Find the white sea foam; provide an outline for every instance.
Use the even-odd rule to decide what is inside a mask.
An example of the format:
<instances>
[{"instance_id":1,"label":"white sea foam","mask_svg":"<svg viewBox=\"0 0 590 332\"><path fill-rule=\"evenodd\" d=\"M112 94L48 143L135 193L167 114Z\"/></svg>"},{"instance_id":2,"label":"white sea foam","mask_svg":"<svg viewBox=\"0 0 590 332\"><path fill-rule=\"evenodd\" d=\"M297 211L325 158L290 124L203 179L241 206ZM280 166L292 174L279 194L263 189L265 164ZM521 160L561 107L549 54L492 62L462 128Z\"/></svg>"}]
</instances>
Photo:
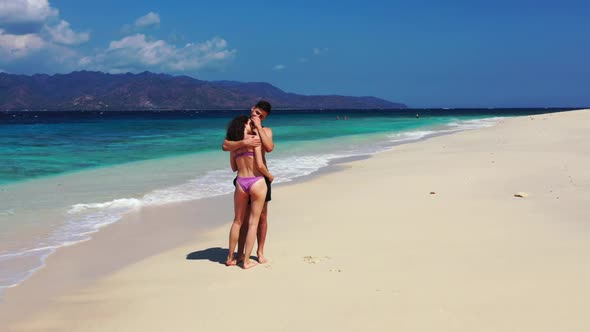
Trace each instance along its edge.
<instances>
[{"instance_id":1,"label":"white sea foam","mask_svg":"<svg viewBox=\"0 0 590 332\"><path fill-rule=\"evenodd\" d=\"M103 209L114 210L118 210L139 207L143 203L137 199L132 198L130 199L118 199L107 202L101 203L79 204L74 204L67 213L72 214L83 212L90 210Z\"/></svg>"},{"instance_id":2,"label":"white sea foam","mask_svg":"<svg viewBox=\"0 0 590 332\"><path fill-rule=\"evenodd\" d=\"M412 132L407 132L395 133L387 136L390 138L390 142L394 142L395 143L399 142L403 142L419 140L429 135L431 135L435 133L435 131L410 131Z\"/></svg>"},{"instance_id":3,"label":"white sea foam","mask_svg":"<svg viewBox=\"0 0 590 332\"><path fill-rule=\"evenodd\" d=\"M292 156L281 159L269 161L269 167L276 175L277 183L284 182L288 182L299 177L310 175L321 168L327 166L331 160L349 156L346 152L341 154L306 155Z\"/></svg>"},{"instance_id":4,"label":"white sea foam","mask_svg":"<svg viewBox=\"0 0 590 332\"><path fill-rule=\"evenodd\" d=\"M0 216L11 216L15 214L15 209L9 209L1 211L0 212Z\"/></svg>"},{"instance_id":5,"label":"white sea foam","mask_svg":"<svg viewBox=\"0 0 590 332\"><path fill-rule=\"evenodd\" d=\"M233 190L232 180L234 175L227 169L208 171L205 175L194 178L183 184L161 189L157 189L145 195L141 200L144 205L158 205L176 202L199 199L206 197L210 197L225 194Z\"/></svg>"},{"instance_id":6,"label":"white sea foam","mask_svg":"<svg viewBox=\"0 0 590 332\"><path fill-rule=\"evenodd\" d=\"M470 120L465 120L457 122L452 122L446 125L452 127L457 127L461 130L468 130L473 129L484 128L493 126L503 119L503 117L493 117L491 118L476 119Z\"/></svg>"},{"instance_id":7,"label":"white sea foam","mask_svg":"<svg viewBox=\"0 0 590 332\"><path fill-rule=\"evenodd\" d=\"M17 252L0 254L0 263L3 267L0 277L0 302L2 299L3 291L7 288L15 287L31 276L36 271L45 267L46 258L58 248L56 247L41 247ZM23 264L23 262L28 263L30 264Z\"/></svg>"},{"instance_id":8,"label":"white sea foam","mask_svg":"<svg viewBox=\"0 0 590 332\"><path fill-rule=\"evenodd\" d=\"M468 120L463 120L444 124L441 128L434 130L420 130L396 133L388 135L390 142L395 143L415 141L431 136L460 131L491 127L498 123L498 122L505 118L499 117L495 117L491 118L487 118Z\"/></svg>"}]
</instances>

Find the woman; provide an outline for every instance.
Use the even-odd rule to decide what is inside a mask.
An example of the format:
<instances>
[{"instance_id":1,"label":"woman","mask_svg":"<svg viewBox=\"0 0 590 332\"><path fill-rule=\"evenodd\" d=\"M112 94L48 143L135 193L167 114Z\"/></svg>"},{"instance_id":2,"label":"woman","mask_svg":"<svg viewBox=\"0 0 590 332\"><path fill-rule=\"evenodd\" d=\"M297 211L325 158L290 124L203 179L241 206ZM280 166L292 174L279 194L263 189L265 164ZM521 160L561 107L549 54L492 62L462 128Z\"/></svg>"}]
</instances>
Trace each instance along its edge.
<instances>
[{"instance_id":1,"label":"woman","mask_svg":"<svg viewBox=\"0 0 590 332\"><path fill-rule=\"evenodd\" d=\"M229 237L229 251L226 263L227 266L237 265L237 261L234 257L234 251L238 242L240 230L249 199L250 201L250 211L249 222L245 245L245 252L238 255L244 254L243 265L244 270L254 266L258 263L249 259L255 242L259 219L264 205L267 189L264 179L265 175L272 182L274 178L270 173L264 164L261 147L252 148L245 147L237 150L230 153L230 162L232 170L238 172L236 180L236 186L234 194L234 209L235 213L234 220L231 227ZM228 125L226 139L232 141L239 141L243 139L244 135L258 135L257 130L252 128L249 118L245 115L234 118Z\"/></svg>"}]
</instances>

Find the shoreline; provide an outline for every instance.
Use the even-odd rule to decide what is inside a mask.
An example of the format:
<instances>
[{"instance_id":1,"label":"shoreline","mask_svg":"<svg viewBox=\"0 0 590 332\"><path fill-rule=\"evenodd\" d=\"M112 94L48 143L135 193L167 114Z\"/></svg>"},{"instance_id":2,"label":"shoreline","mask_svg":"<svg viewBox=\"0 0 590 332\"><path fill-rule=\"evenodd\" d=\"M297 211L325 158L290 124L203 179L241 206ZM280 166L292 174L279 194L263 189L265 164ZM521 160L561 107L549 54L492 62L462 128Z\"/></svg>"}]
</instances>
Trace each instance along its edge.
<instances>
[{"instance_id":1,"label":"shoreline","mask_svg":"<svg viewBox=\"0 0 590 332\"><path fill-rule=\"evenodd\" d=\"M211 198L172 204L166 206L148 207L136 212L132 212L118 222L106 227L97 233L93 234L93 239L59 251L48 257L48 266L35 274L20 286L6 290L4 303L0 303L0 321L6 322L5 317L11 321L21 323L14 326L22 326L24 331L28 325L20 320L25 317L39 318L39 313L48 312L49 304L58 304L62 306L68 301L64 294L79 294L82 289L84 294L89 289L95 289L96 285L102 285L127 273L132 270L144 268L149 265L150 261L157 262L165 267L170 267L171 262L167 260L162 261L163 257L170 259L170 253L181 251L188 255L195 254L184 247L197 247L199 243L205 244L210 243L216 243L220 246L225 247L225 236L221 242L217 235L226 231L227 226L233 215L231 209L219 209L219 207L226 207L230 201L226 195ZM293 202L301 191L309 191L309 187L321 186L317 183L328 183L333 186L338 186L342 191L347 187L337 183L347 176L367 172L370 178L376 172L398 176L393 173L381 168L379 163L385 160L389 163L392 156L407 155L415 156L413 160L427 159L432 156L420 156L420 152L416 152L419 146L431 147L441 144L450 146L442 148L445 153L455 153L460 157L462 150L459 144L457 151L453 151L451 142L460 141L462 137L470 134L474 137L481 136L493 131L497 127L508 127L504 124L493 127L475 130L460 131L451 135L443 134L437 137L431 137L421 140L395 146L386 151L379 152L369 157L356 160L348 160L339 163L335 162L307 176L288 182L277 184L273 191L273 203L275 203L275 192L280 192L281 198L276 200L276 213L283 219L289 220L294 217L285 214L289 201L283 199L287 197ZM314 233L318 227L318 235L308 234L311 239L306 239L310 251L314 250L326 252L328 256L310 256L314 263L304 262L309 264L295 267L297 273L304 273L306 268L311 266L334 265L330 272L343 269L337 268L338 263L346 265L344 261L338 261L338 256L347 256L356 257L349 249L333 242L321 244L320 238L326 235L330 227L315 224ZM279 249L270 257L277 256L282 259L271 263L268 268L264 266L258 267L262 272L254 272L258 274L265 273L265 277L271 275L273 270L278 270L272 279L283 275L289 269L284 265L290 258L297 257L291 255L286 246L280 243L273 243L274 250ZM287 243L293 243L293 238L288 236L288 230L294 230L294 226L279 224L275 233L274 229L269 235L269 241L274 242L276 238L283 240ZM185 259L181 263L197 263L199 270L208 276L210 272L218 278L222 270L209 262L195 262ZM219 224L208 230L197 228L192 221L210 219L218 220ZM498 203L500 207L511 208L522 215L528 213L522 206L517 207L513 206L514 200L511 196L511 201ZM416 193L415 188L409 188L409 198L397 194L397 198L410 205L415 206L415 201L409 200ZM127 247L125 253L128 261L124 264L118 264L108 258L125 259L116 254L123 252L121 244L125 243ZM416 174L406 165L403 169L409 176L429 178L434 182L429 172L422 174ZM216 259L220 251L216 250L205 253L196 254L206 260ZM331 194L342 198L342 202L351 202L348 194L338 191L330 191ZM560 216L563 212L548 204L549 211L544 214ZM74 266L76 260L82 258L87 265L86 269L82 274L79 266ZM363 197L364 209L368 204L381 214L380 205L375 205ZM526 116L532 118L554 118L554 113ZM512 123L524 122L526 117L511 118L506 121L513 127ZM370 180L366 190L371 191L377 187L378 180ZM330 212L338 211L338 206L329 201L322 201L322 203L331 207ZM272 223L275 218L275 204L271 204L269 219ZM431 201L422 201L431 197L418 199L424 204L434 204L429 207L441 208ZM77 280L62 280L69 273L76 274ZM45 300L40 301L35 309L34 298L44 295ZM416 248L409 242L402 241L401 250L405 247ZM165 224L158 221L162 216L174 224ZM431 221L420 219L421 224L433 226ZM133 241L127 238L129 234L134 234L139 238ZM542 226L551 228L555 227L559 228L559 225L542 224ZM475 193L467 191L462 193L468 198ZM118 245L108 248L109 243L113 244L113 241L120 241ZM386 202L379 196L373 198L380 203ZM358 218L360 216L357 211L350 211L350 213ZM300 228L295 231L300 235L306 233ZM295 255L300 254L304 248L297 248ZM417 168L429 169L427 165L421 165ZM318 212L322 207L314 208L312 212ZM314 275L322 280L326 275ZM47 290L46 284L53 285L52 289ZM374 165L370 168L363 170L367 164ZM575 224L584 230L586 225ZM318 217L311 212L311 220ZM590 113L587 109L586 111L571 111L573 112ZM341 208L346 210L349 206L344 204ZM504 173L502 178L512 178ZM171 241L166 244L159 241L164 237L164 242ZM354 265L346 268L354 271ZM438 198L440 194L436 188L437 194L433 195ZM147 233L151 230L152 234L141 234L142 231ZM307 254L298 258L304 260ZM77 317L84 317L79 311ZM450 191L455 188L443 187ZM531 222L526 222L527 226L532 226ZM134 252L131 248L136 248L139 252ZM232 270L230 274L235 275L236 271ZM90 290L89 294L98 294ZM572 112L556 113L557 114L566 114ZM479 160L473 165L480 165ZM489 227L494 226L491 220ZM587 274L587 270L583 270L583 274ZM264 279L272 284L272 280ZM438 148L437 153L443 153ZM101 254L108 256L100 258ZM184 283L185 277L180 277ZM10 304L9 310L4 310ZM446 167L444 171L451 171ZM250 276L244 279L251 280ZM306 220L305 225L310 226ZM498 138L498 143L503 139ZM513 161L508 159L503 162ZM525 199L523 204L528 204ZM519 121L511 121L515 118ZM489 166L489 160L485 165ZM216 249L212 246L208 249ZM331 250L325 250L328 246ZM172 257L178 257L174 253ZM114 289L110 285L108 289ZM414 237L419 235L415 232ZM418 213L417 209L412 211ZM384 193L378 190L375 192ZM479 205L483 208L486 205ZM518 168L514 172L519 172ZM509 192L510 197L513 192ZM464 212L456 212L460 214Z\"/></svg>"},{"instance_id":2,"label":"shoreline","mask_svg":"<svg viewBox=\"0 0 590 332\"><path fill-rule=\"evenodd\" d=\"M492 121L497 124L497 119L505 119L501 117L494 117L471 120L461 120L462 125L467 127L446 128L447 124L442 124L420 128L416 128L395 133L401 136L416 133L423 135L416 138L410 137L403 138L398 141L391 141L385 146L372 152L359 152L357 155L338 157L328 160L327 165L318 168L310 174L297 176L284 182L275 183L275 188L288 183L294 184L310 180L318 176L342 169L341 165L353 161L366 159L378 153L393 149L397 146L405 144L409 144L426 140L439 136L452 134L458 132L479 129L465 123L472 121L480 122L482 121L487 122ZM137 208L128 208L129 210L113 221L109 221L104 225L88 233L82 235L88 239L75 240L71 243L56 245L49 247L28 249L29 251L48 250L49 252L43 256L41 265L37 266L28 272L26 277L15 285L2 288L0 292L0 303L4 293L9 289L17 287L33 275L46 267L48 258L55 254L56 252L68 247L72 247L84 242L91 241L96 234L116 223L121 222L126 214L132 214L138 212ZM231 192L225 194L217 195L194 199L175 201L166 203L163 205L174 204L178 204L221 196L231 195ZM139 161L127 164L114 166L118 169L129 168L136 164L144 163L146 161ZM34 184L35 179L20 182L20 186L32 187ZM80 174L84 174L84 171L75 171L62 175L68 178ZM53 181L51 177L37 179L46 186ZM96 172L105 172L110 167L104 167L93 170ZM124 197L116 199L135 200L142 199L133 197L129 198ZM58 184L60 192L64 190L61 184L64 180L60 180ZM169 160L183 156L164 158L161 160ZM209 224L208 229L214 228L217 225ZM490 126L486 123L477 125L485 127ZM13 184L9 184L9 188L13 185L19 186L19 182ZM152 206L151 205L139 207L139 209L144 208ZM151 192L163 189L153 189ZM72 182L71 178L65 182ZM87 180L79 178L78 180L86 181ZM162 206L162 204L157 204L154 206Z\"/></svg>"}]
</instances>

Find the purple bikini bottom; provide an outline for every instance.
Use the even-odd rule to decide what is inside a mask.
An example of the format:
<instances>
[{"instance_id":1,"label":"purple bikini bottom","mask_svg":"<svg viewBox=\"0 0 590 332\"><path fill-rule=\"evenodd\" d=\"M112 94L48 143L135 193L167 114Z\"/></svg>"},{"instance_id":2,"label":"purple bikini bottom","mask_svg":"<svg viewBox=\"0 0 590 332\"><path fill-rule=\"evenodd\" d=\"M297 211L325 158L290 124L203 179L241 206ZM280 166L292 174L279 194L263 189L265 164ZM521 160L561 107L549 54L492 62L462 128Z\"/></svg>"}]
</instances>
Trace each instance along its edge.
<instances>
[{"instance_id":1,"label":"purple bikini bottom","mask_svg":"<svg viewBox=\"0 0 590 332\"><path fill-rule=\"evenodd\" d=\"M250 188L259 180L264 179L264 177L262 176L257 176L255 177L237 177L237 182L240 186L246 193L250 193Z\"/></svg>"}]
</instances>

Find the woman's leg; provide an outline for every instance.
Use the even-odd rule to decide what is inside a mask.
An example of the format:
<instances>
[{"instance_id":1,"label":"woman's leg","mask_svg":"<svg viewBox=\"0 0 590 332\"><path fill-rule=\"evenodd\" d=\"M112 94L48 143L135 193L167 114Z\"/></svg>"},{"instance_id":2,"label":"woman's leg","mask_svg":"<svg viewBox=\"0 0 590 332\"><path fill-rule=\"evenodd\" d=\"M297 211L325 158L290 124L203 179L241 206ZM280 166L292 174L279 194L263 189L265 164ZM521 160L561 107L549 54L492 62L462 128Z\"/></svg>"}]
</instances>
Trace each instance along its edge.
<instances>
[{"instance_id":1,"label":"woman's leg","mask_svg":"<svg viewBox=\"0 0 590 332\"><path fill-rule=\"evenodd\" d=\"M267 188L265 181L259 180L250 188L250 200L251 200L248 230L246 238L243 266L244 270L258 264L250 259L250 258L257 235L258 222L265 202Z\"/></svg>"},{"instance_id":2,"label":"woman's leg","mask_svg":"<svg viewBox=\"0 0 590 332\"><path fill-rule=\"evenodd\" d=\"M250 204L247 204L244 215L243 221L240 230L239 238L238 243L238 255L237 259L238 263L243 261L244 257L244 250L247 232L248 230L249 221L250 209Z\"/></svg>"},{"instance_id":3,"label":"woman's leg","mask_svg":"<svg viewBox=\"0 0 590 332\"><path fill-rule=\"evenodd\" d=\"M236 265L237 263L234 257L234 253L238 240L241 226L244 218L245 212L247 206L248 196L239 185L237 185L234 194L234 220L230 229L229 238L229 249L228 256L226 262L226 266ZM243 253L238 253L239 256Z\"/></svg>"}]
</instances>

